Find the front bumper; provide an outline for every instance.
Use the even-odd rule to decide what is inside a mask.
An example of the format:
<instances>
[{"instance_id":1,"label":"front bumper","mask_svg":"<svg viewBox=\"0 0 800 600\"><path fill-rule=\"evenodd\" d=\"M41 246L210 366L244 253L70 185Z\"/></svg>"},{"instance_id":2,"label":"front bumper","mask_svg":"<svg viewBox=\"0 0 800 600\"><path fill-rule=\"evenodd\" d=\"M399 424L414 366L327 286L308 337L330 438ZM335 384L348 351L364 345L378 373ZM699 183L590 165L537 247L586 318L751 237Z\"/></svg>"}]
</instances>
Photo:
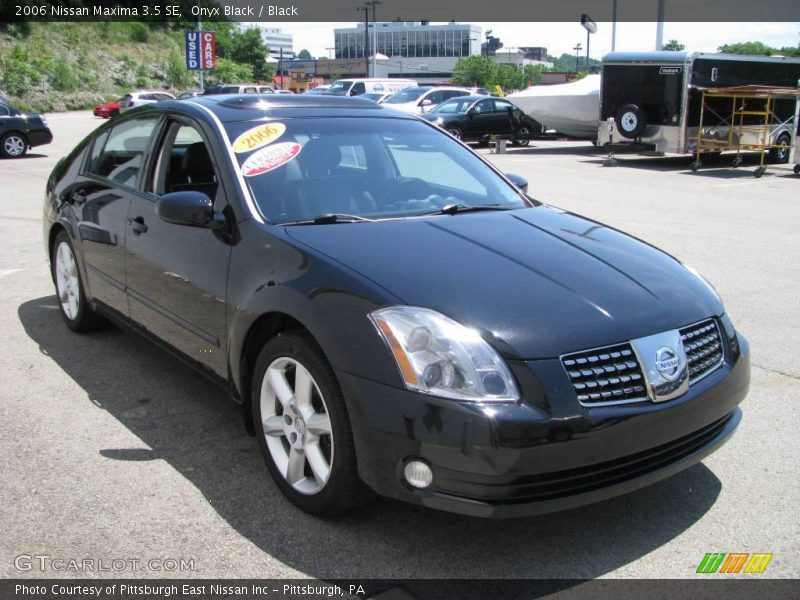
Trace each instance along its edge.
<instances>
[{"instance_id":1,"label":"front bumper","mask_svg":"<svg viewBox=\"0 0 800 600\"><path fill-rule=\"evenodd\" d=\"M742 418L738 406L747 394L750 376L748 343L739 335L735 354L728 352L723 366L692 386L685 395L667 402L588 408L579 405L558 360L511 363L524 397L519 403L491 405L465 404L403 390L338 371L337 375L348 400L361 478L380 495L447 511L483 517L519 517L573 508L632 491L674 474L702 460L730 438ZM432 487L416 490L402 480L402 468L412 457L429 463L435 475Z\"/></svg>"}]
</instances>

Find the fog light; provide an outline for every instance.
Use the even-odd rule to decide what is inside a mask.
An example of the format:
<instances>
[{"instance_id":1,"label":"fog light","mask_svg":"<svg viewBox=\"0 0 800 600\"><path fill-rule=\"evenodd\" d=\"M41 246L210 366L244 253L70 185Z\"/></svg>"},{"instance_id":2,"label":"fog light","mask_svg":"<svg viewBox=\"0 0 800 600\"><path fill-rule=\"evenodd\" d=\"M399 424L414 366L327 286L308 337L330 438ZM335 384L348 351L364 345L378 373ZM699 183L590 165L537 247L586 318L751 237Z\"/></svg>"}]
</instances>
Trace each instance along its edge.
<instances>
[{"instance_id":1,"label":"fog light","mask_svg":"<svg viewBox=\"0 0 800 600\"><path fill-rule=\"evenodd\" d=\"M433 480L433 474L431 468L424 462L417 460L412 460L407 463L403 470L403 474L407 482L412 486L416 488L423 489L429 487Z\"/></svg>"}]
</instances>

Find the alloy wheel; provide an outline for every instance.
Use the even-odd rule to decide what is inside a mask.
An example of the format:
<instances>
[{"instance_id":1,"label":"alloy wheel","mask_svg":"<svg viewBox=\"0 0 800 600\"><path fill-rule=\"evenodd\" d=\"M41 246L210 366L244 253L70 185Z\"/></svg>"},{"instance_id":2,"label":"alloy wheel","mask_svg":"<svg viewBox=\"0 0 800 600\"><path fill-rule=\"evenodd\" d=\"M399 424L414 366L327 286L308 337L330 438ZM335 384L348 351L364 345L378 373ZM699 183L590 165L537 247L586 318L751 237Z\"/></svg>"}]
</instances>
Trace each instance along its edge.
<instances>
[{"instance_id":1,"label":"alloy wheel","mask_svg":"<svg viewBox=\"0 0 800 600\"><path fill-rule=\"evenodd\" d=\"M281 357L273 361L268 367L262 380L260 396L260 411L266 444L275 465L286 481L300 494L313 495L322 491L329 479L333 462L334 447L331 424L325 400L313 376L300 362L288 357Z\"/></svg>"},{"instance_id":2,"label":"alloy wheel","mask_svg":"<svg viewBox=\"0 0 800 600\"><path fill-rule=\"evenodd\" d=\"M80 281L74 256L70 247L66 242L61 242L58 246L56 254L56 283L58 295L63 311L66 317L71 320L75 320L78 315L80 299Z\"/></svg>"},{"instance_id":3,"label":"alloy wheel","mask_svg":"<svg viewBox=\"0 0 800 600\"><path fill-rule=\"evenodd\" d=\"M14 135L10 135L5 138L3 146L6 154L9 156L14 157L20 156L24 153L26 145L24 140L20 136Z\"/></svg>"}]
</instances>

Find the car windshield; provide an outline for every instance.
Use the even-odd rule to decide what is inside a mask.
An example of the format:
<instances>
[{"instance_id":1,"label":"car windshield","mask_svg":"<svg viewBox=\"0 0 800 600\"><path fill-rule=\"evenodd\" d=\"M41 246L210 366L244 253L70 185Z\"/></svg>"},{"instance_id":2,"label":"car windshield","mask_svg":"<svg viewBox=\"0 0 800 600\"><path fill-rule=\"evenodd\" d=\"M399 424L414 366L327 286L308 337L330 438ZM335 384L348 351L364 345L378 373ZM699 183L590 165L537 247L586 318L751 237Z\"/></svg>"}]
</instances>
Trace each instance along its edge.
<instances>
[{"instance_id":1,"label":"car windshield","mask_svg":"<svg viewBox=\"0 0 800 600\"><path fill-rule=\"evenodd\" d=\"M475 100L453 99L439 105L430 111L430 113L465 114L474 101Z\"/></svg>"},{"instance_id":2,"label":"car windshield","mask_svg":"<svg viewBox=\"0 0 800 600\"><path fill-rule=\"evenodd\" d=\"M295 118L266 122L234 122L226 124L227 132L237 158L241 172L263 217L274 224L313 220L321 216L333 214L367 218L371 220L412 216L434 213L446 207L509 209L529 206L522 193L502 178L471 151L446 134L420 121L388 118Z\"/></svg>"},{"instance_id":3,"label":"car windshield","mask_svg":"<svg viewBox=\"0 0 800 600\"><path fill-rule=\"evenodd\" d=\"M330 95L346 95L351 86L353 82L348 80L340 80L331 85L324 93Z\"/></svg>"},{"instance_id":4,"label":"car windshield","mask_svg":"<svg viewBox=\"0 0 800 600\"><path fill-rule=\"evenodd\" d=\"M408 88L398 92L387 98L383 103L386 104L398 104L412 102L416 100L421 96L428 91L429 88L419 87L414 88Z\"/></svg>"}]
</instances>

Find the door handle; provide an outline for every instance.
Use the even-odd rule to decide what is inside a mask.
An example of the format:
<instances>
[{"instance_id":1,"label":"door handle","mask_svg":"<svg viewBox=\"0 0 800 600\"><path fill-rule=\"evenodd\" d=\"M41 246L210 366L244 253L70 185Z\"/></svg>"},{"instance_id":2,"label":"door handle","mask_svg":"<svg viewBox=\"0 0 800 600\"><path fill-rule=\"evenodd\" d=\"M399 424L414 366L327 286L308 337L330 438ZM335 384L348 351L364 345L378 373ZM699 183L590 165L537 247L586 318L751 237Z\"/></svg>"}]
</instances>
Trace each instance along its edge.
<instances>
[{"instance_id":1,"label":"door handle","mask_svg":"<svg viewBox=\"0 0 800 600\"><path fill-rule=\"evenodd\" d=\"M135 218L129 218L128 221L131 225L131 230L135 235L139 235L148 231L148 228L145 224L143 217L140 216Z\"/></svg>"}]
</instances>

